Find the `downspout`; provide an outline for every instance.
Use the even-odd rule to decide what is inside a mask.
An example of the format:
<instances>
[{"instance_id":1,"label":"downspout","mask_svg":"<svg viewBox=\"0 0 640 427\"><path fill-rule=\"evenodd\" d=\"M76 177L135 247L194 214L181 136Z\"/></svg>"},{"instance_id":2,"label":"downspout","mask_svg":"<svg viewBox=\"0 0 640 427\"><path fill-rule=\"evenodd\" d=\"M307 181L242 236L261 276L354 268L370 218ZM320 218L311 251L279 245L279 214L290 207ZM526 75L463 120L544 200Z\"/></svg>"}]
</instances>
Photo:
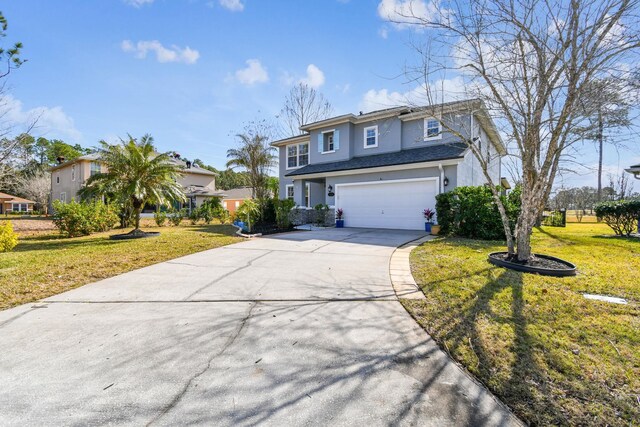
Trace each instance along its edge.
<instances>
[{"instance_id":1,"label":"downspout","mask_svg":"<svg viewBox=\"0 0 640 427\"><path fill-rule=\"evenodd\" d=\"M439 193L443 193L444 191L444 183L443 185L445 175L444 174L444 169L441 162L440 164L439 162L438 167L440 171L439 191Z\"/></svg>"}]
</instances>

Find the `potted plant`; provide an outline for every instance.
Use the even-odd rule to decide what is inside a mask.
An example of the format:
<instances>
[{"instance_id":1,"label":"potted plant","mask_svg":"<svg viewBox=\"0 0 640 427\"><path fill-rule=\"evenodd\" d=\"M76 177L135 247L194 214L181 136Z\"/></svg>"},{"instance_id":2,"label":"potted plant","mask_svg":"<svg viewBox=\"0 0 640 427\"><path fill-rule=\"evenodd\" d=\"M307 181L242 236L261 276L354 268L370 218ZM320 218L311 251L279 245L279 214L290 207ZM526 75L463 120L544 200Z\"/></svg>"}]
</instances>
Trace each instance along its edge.
<instances>
[{"instance_id":1,"label":"potted plant","mask_svg":"<svg viewBox=\"0 0 640 427\"><path fill-rule=\"evenodd\" d=\"M433 218L435 214L435 211L434 211L429 208L425 209L424 209L423 213L425 220L425 231L431 234L433 222Z\"/></svg>"},{"instance_id":2,"label":"potted plant","mask_svg":"<svg viewBox=\"0 0 640 427\"><path fill-rule=\"evenodd\" d=\"M343 209L340 208L336 210L336 228L344 228Z\"/></svg>"}]
</instances>

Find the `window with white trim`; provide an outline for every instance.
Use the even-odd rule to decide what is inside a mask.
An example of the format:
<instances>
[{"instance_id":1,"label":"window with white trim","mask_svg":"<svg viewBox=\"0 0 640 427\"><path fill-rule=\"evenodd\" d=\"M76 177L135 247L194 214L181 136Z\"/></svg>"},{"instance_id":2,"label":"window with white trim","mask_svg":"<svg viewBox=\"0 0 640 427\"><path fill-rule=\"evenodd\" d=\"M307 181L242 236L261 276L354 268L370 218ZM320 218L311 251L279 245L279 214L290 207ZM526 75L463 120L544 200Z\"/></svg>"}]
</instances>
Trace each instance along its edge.
<instances>
[{"instance_id":1,"label":"window with white trim","mask_svg":"<svg viewBox=\"0 0 640 427\"><path fill-rule=\"evenodd\" d=\"M76 166L74 163L71 167L71 180L74 181L75 181L76 171Z\"/></svg>"},{"instance_id":2,"label":"window with white trim","mask_svg":"<svg viewBox=\"0 0 640 427\"><path fill-rule=\"evenodd\" d=\"M437 139L441 138L441 131L440 120L433 118L426 118L424 121L424 139Z\"/></svg>"},{"instance_id":3,"label":"window with white trim","mask_svg":"<svg viewBox=\"0 0 640 427\"><path fill-rule=\"evenodd\" d=\"M309 161L309 146L308 142L303 144L294 144L286 146L287 154L287 169L291 169L308 165Z\"/></svg>"},{"instance_id":4,"label":"window with white trim","mask_svg":"<svg viewBox=\"0 0 640 427\"><path fill-rule=\"evenodd\" d=\"M364 128L364 148L373 148L378 146L378 125Z\"/></svg>"},{"instance_id":5,"label":"window with white trim","mask_svg":"<svg viewBox=\"0 0 640 427\"><path fill-rule=\"evenodd\" d=\"M294 200L294 187L292 184L288 184L287 186L286 184L286 198L292 200Z\"/></svg>"},{"instance_id":6,"label":"window with white trim","mask_svg":"<svg viewBox=\"0 0 640 427\"><path fill-rule=\"evenodd\" d=\"M64 203L66 203L66 192L61 192L60 195L59 200Z\"/></svg>"},{"instance_id":7,"label":"window with white trim","mask_svg":"<svg viewBox=\"0 0 640 427\"><path fill-rule=\"evenodd\" d=\"M96 162L91 162L90 167L90 176L92 176L96 174L101 172L101 170L100 163Z\"/></svg>"},{"instance_id":8,"label":"window with white trim","mask_svg":"<svg viewBox=\"0 0 640 427\"><path fill-rule=\"evenodd\" d=\"M12 203L12 212L28 212L28 204L24 203Z\"/></svg>"},{"instance_id":9,"label":"window with white trim","mask_svg":"<svg viewBox=\"0 0 640 427\"><path fill-rule=\"evenodd\" d=\"M333 130L328 132L324 132L323 135L323 153L326 153L335 151L334 148L334 134Z\"/></svg>"}]
</instances>

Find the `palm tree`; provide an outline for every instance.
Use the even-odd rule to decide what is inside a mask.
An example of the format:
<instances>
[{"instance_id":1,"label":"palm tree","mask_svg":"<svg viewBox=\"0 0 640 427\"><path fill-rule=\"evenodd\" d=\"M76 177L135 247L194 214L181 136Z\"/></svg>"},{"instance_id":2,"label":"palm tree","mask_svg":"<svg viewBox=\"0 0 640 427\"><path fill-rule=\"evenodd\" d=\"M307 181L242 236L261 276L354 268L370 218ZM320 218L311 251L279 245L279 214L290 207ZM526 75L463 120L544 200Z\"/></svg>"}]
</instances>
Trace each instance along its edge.
<instances>
[{"instance_id":1,"label":"palm tree","mask_svg":"<svg viewBox=\"0 0 640 427\"><path fill-rule=\"evenodd\" d=\"M231 168L238 167L244 168L249 173L249 183L252 188L252 197L263 201L267 196L267 183L268 173L273 166L275 166L277 157L274 153L275 149L267 144L268 137L257 134L250 136L246 134L238 134L237 136L240 140L240 146L236 149L229 149L227 152L228 161L226 166Z\"/></svg>"},{"instance_id":2,"label":"palm tree","mask_svg":"<svg viewBox=\"0 0 640 427\"><path fill-rule=\"evenodd\" d=\"M156 154L153 144L153 138L147 134L138 142L130 136L127 142L121 139L121 143L112 145L100 140L101 147L97 152L101 162L108 171L95 174L88 179L86 185L81 191L81 196L100 195L113 195L132 208L135 228L130 234L143 234L139 228L142 209L146 203L161 205L167 205L174 201L184 201L186 198L182 186L177 182L181 175L181 167L171 160L169 153Z\"/></svg>"}]
</instances>

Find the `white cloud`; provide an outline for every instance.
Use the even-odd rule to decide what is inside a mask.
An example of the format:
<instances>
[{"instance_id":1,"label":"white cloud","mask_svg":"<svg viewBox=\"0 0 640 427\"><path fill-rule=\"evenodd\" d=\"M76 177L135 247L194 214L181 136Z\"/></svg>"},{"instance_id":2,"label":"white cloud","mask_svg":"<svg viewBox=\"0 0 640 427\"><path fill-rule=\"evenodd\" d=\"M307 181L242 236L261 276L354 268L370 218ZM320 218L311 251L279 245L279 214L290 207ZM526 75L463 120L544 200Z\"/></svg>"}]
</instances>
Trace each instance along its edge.
<instances>
[{"instance_id":1,"label":"white cloud","mask_svg":"<svg viewBox=\"0 0 640 427\"><path fill-rule=\"evenodd\" d=\"M157 40L143 41L139 41L134 44L129 40L125 40L121 43L121 47L124 52L134 53L135 57L142 59L146 58L148 52L154 52L157 60L159 63L174 62L180 62L188 64L195 64L200 56L198 51L187 47L183 48L173 45L168 48L164 46Z\"/></svg>"},{"instance_id":2,"label":"white cloud","mask_svg":"<svg viewBox=\"0 0 640 427\"><path fill-rule=\"evenodd\" d=\"M153 0L123 0L125 4L138 8L139 8L146 4L151 4L155 1Z\"/></svg>"},{"instance_id":3,"label":"white cloud","mask_svg":"<svg viewBox=\"0 0 640 427\"><path fill-rule=\"evenodd\" d=\"M387 39L388 37L388 29L385 27L381 27L378 32L379 36L384 39Z\"/></svg>"},{"instance_id":4,"label":"white cloud","mask_svg":"<svg viewBox=\"0 0 640 427\"><path fill-rule=\"evenodd\" d=\"M267 70L261 63L258 59L250 59L246 61L247 67L236 71L235 74L236 79L241 83L245 85L253 85L257 83L265 83L269 81L269 78Z\"/></svg>"},{"instance_id":5,"label":"white cloud","mask_svg":"<svg viewBox=\"0 0 640 427\"><path fill-rule=\"evenodd\" d=\"M226 9L235 12L240 12L244 10L244 5L241 0L219 0L220 5Z\"/></svg>"},{"instance_id":6,"label":"white cloud","mask_svg":"<svg viewBox=\"0 0 640 427\"><path fill-rule=\"evenodd\" d=\"M58 138L66 141L75 143L80 141L82 137L80 131L76 129L73 119L65 113L61 106L49 107L43 106L25 110L21 101L16 99L9 95L3 97L0 107L0 113L9 128L18 133L25 131L35 122L35 126L31 132L33 135L44 136L48 138Z\"/></svg>"},{"instance_id":7,"label":"white cloud","mask_svg":"<svg viewBox=\"0 0 640 427\"><path fill-rule=\"evenodd\" d=\"M400 29L409 28L418 24L424 23L426 21L432 21L444 10L438 6L437 0L426 1L424 0L381 0L377 9L378 15L383 19L392 23L396 28Z\"/></svg>"},{"instance_id":8,"label":"white cloud","mask_svg":"<svg viewBox=\"0 0 640 427\"><path fill-rule=\"evenodd\" d=\"M306 77L303 78L299 81L313 88L317 88L323 85L325 81L325 77L323 72L317 66L313 64L309 64L306 71L307 71Z\"/></svg>"},{"instance_id":9,"label":"white cloud","mask_svg":"<svg viewBox=\"0 0 640 427\"><path fill-rule=\"evenodd\" d=\"M454 77L456 78L439 80L430 84L429 89L424 85L420 85L406 92L390 91L386 89L375 90L371 89L364 94L359 106L360 111L367 112L387 108L406 105L413 106L423 106L445 102L464 99L466 98L465 84L461 77Z\"/></svg>"}]
</instances>

